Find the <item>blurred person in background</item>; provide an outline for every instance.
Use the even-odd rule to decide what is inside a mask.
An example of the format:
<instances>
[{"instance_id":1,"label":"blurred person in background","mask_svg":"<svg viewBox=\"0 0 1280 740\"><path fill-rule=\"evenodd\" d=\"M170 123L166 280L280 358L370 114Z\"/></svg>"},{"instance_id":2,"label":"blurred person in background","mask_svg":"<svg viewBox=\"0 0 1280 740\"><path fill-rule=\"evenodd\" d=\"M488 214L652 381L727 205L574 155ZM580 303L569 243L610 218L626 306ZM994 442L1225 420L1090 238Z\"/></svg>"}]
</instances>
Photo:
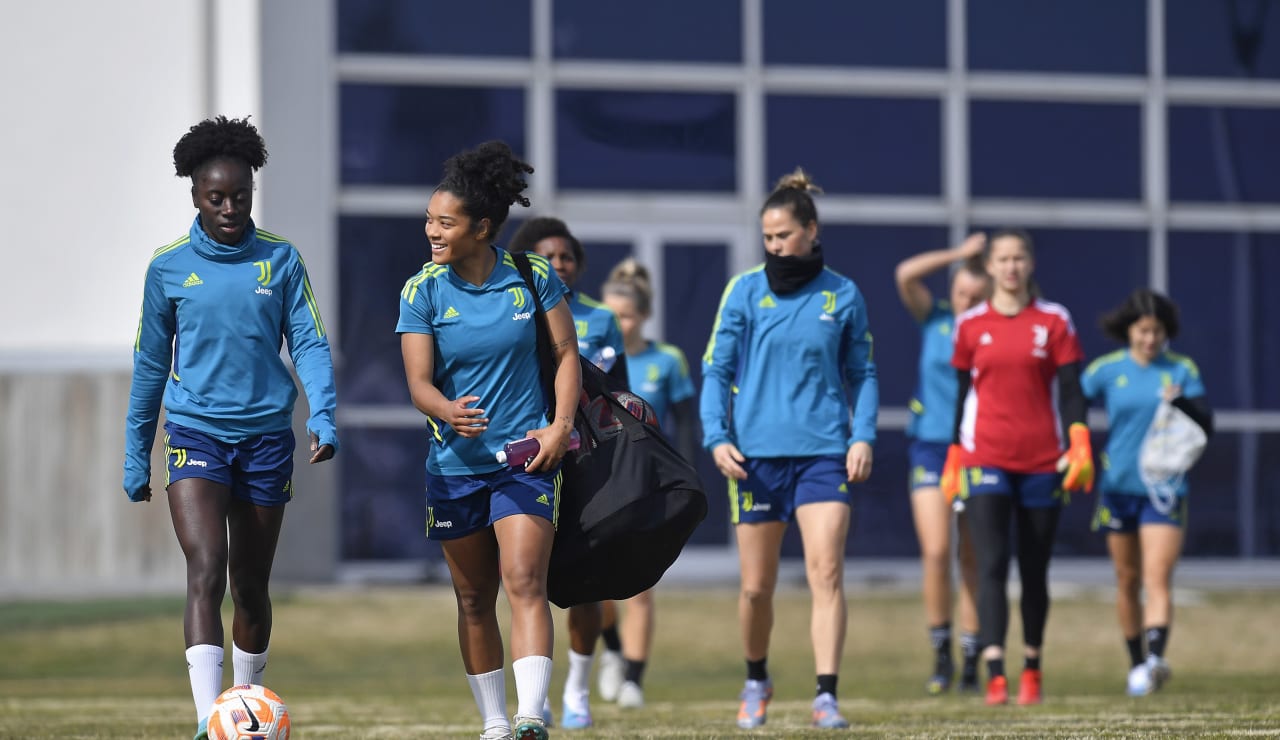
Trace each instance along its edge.
<instances>
[{"instance_id":1,"label":"blurred person in background","mask_svg":"<svg viewBox=\"0 0 1280 740\"><path fill-rule=\"evenodd\" d=\"M458 635L465 671L485 727L481 737L545 740L548 731L541 715L552 673L553 625L547 594L547 580L561 486L560 462L568 447L581 388L572 321L562 282L544 258L530 256L534 284L546 312L555 365L554 398L545 398L537 349L537 315L530 309L512 314L512 306L534 306L529 288L509 253L494 244L514 202L527 207L525 175L533 171L502 142L492 141L451 157L427 207L425 233L430 245L430 262L402 288L398 325L407 382L414 405L429 418L431 445L427 460L428 537L441 540L458 604ZM518 707L513 722L507 721L503 645L496 612L498 586L505 590L511 611L511 648ZM539 439L540 451L525 467L511 468L495 459L505 443L528 436Z\"/></svg>"},{"instance_id":2,"label":"blurred person in background","mask_svg":"<svg viewBox=\"0 0 1280 740\"><path fill-rule=\"evenodd\" d=\"M302 259L290 241L257 227L251 217L255 173L269 157L258 130L246 119L218 117L195 124L178 142L172 153L177 176L191 179L192 203L198 213L185 236L155 251L148 266L137 334L127 422L123 488L133 502L152 499L150 455L162 402L165 410L166 486L174 529L186 561L187 588L184 627L188 673L197 714L197 740L204 740L212 703L222 691L224 640L221 606L229 582L233 603L233 684L262 684L272 629L269 580L286 503L291 500L295 443L291 418L298 393L291 372L279 355L285 342L311 408L307 424L312 464L332 458L338 447L334 417L336 394L328 337Z\"/></svg>"},{"instance_id":3,"label":"blurred person in background","mask_svg":"<svg viewBox=\"0 0 1280 740\"><path fill-rule=\"evenodd\" d=\"M844 589L844 555L852 508L850 484L865 481L871 473L878 406L878 386L865 300L853 281L825 267L816 207L811 193L819 190L802 169L782 178L760 209L766 263L732 278L725 289L703 361L704 381L699 405L705 445L727 482L742 575L738 610L747 670L736 722L741 729L763 726L774 690L767 666L781 546L789 522L794 519L800 528L812 605L810 626L817 686L812 708L812 725L821 728L847 728L837 704L837 679L848 624Z\"/></svg>"},{"instance_id":4,"label":"blurred person in background","mask_svg":"<svg viewBox=\"0 0 1280 740\"><path fill-rule=\"evenodd\" d=\"M960 315L956 322L952 360L959 384L953 420L953 443L949 448L940 487L949 498L962 500L979 568L978 609L983 656L988 668L986 704L1001 705L1009 702L1003 652L1008 624L1008 571L1013 550L1010 524L1016 522L1024 647L1018 704L1039 704L1042 700L1041 656L1049 605L1047 573L1065 491L1093 489L1093 468L1085 401L1079 382L1083 354L1068 310L1061 305L1040 299L1034 281L1034 246L1028 232L1008 228L990 236L983 254L984 264L994 283L991 298ZM1063 437L1070 437L1070 449L1063 455ZM1065 478L1059 470L1062 462L1068 463Z\"/></svg>"},{"instance_id":5,"label":"blurred person in background","mask_svg":"<svg viewBox=\"0 0 1280 740\"><path fill-rule=\"evenodd\" d=\"M693 461L697 452L695 392L684 353L676 346L646 339L642 329L652 313L653 293L649 272L632 257L614 267L602 289L603 302L616 315L624 340L628 377L632 379L632 391L650 403L663 427L672 431L677 449L688 460ZM598 677L598 688L602 698L626 708L639 708L644 706L643 676L651 650L655 624L653 588L626 600L626 618L620 635L617 610L613 601L603 602L603 639L605 644Z\"/></svg>"},{"instance_id":6,"label":"blurred person in background","mask_svg":"<svg viewBox=\"0 0 1280 740\"><path fill-rule=\"evenodd\" d=\"M1166 296L1144 288L1136 290L1100 322L1107 336L1128 346L1092 361L1081 382L1087 398L1102 402L1107 412L1110 429L1103 457L1099 499L1092 528L1107 532L1107 545L1117 576L1117 614L1130 659L1127 694L1142 697L1160 688L1172 675L1165 656L1173 614L1171 580L1183 543L1187 514L1187 486L1184 479L1174 482L1168 501L1150 491L1139 468L1139 452L1162 400L1173 403L1207 432L1212 433L1212 413L1205 400L1205 388L1195 361L1168 349L1168 341L1178 336L1178 307Z\"/></svg>"},{"instance_id":7,"label":"blurred person in background","mask_svg":"<svg viewBox=\"0 0 1280 740\"><path fill-rule=\"evenodd\" d=\"M955 317L990 297L991 284L980 258L986 243L986 234L976 232L955 248L921 253L899 263L894 274L901 301L921 329L922 337L916 393L909 403L911 417L906 434L910 438L908 483L915 527L921 550L923 597L930 640L935 656L933 671L925 686L928 693L936 695L948 691L954 678L951 623L952 506L938 487L953 429L957 387L955 372L951 365ZM977 666L979 646L976 600L977 584L976 563L963 512L955 518L961 581L958 601L963 661L959 690L978 692ZM949 299L936 299L923 279L948 266L957 266L950 272Z\"/></svg>"},{"instance_id":8,"label":"blurred person in background","mask_svg":"<svg viewBox=\"0 0 1280 740\"><path fill-rule=\"evenodd\" d=\"M562 220L550 217L537 217L526 222L513 234L508 247L513 252L530 252L546 258L568 290L566 298L574 322L579 352L627 386L627 363L623 361L625 346L617 318L606 306L573 288L585 269L586 257L584 248ZM601 636L603 615L601 605L596 602L569 607L568 627L570 640L569 665L563 696L560 726L565 729L584 729L593 725L589 702L590 676L596 643ZM543 716L548 725L554 720L549 702L543 708Z\"/></svg>"}]
</instances>

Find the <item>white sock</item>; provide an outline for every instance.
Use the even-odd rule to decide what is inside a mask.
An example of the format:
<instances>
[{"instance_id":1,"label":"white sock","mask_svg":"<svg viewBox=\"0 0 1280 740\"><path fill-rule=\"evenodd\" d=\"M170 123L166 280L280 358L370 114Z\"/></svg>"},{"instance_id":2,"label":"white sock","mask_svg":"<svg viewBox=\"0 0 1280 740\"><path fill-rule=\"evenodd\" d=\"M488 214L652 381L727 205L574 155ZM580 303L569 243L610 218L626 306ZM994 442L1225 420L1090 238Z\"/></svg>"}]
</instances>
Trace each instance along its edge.
<instances>
[{"instance_id":1,"label":"white sock","mask_svg":"<svg viewBox=\"0 0 1280 740\"><path fill-rule=\"evenodd\" d=\"M233 677L234 685L254 684L264 685L262 680L267 662L269 647L261 653L256 654L243 651L233 642Z\"/></svg>"},{"instance_id":2,"label":"white sock","mask_svg":"<svg viewBox=\"0 0 1280 740\"><path fill-rule=\"evenodd\" d=\"M541 717L543 705L547 698L552 670L552 661L550 657L533 655L516 660L512 663L517 694L517 715L527 717Z\"/></svg>"},{"instance_id":3,"label":"white sock","mask_svg":"<svg viewBox=\"0 0 1280 740\"><path fill-rule=\"evenodd\" d=\"M510 731L510 724L506 717L506 690L504 670L500 669L477 675L468 674L467 677L477 706L483 718L485 732L496 727Z\"/></svg>"},{"instance_id":4,"label":"white sock","mask_svg":"<svg viewBox=\"0 0 1280 740\"><path fill-rule=\"evenodd\" d=\"M589 682L594 654L583 655L569 649L569 668L564 691L564 702L567 707L579 713L584 713L588 710Z\"/></svg>"},{"instance_id":5,"label":"white sock","mask_svg":"<svg viewBox=\"0 0 1280 740\"><path fill-rule=\"evenodd\" d=\"M212 705L222 691L224 649L219 646L201 644L192 646L185 651L192 693L196 708L198 721L203 721L210 715Z\"/></svg>"}]
</instances>

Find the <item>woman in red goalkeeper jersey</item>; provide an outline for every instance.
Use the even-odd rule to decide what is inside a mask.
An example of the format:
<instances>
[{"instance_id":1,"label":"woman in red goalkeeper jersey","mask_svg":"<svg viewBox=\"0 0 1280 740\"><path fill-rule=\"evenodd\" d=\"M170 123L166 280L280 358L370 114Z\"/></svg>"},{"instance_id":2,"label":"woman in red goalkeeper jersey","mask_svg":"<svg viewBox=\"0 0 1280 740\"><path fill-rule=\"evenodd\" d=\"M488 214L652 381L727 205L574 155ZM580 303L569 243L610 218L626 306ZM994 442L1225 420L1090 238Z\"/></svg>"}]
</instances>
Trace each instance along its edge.
<instances>
[{"instance_id":1,"label":"woman in red goalkeeper jersey","mask_svg":"<svg viewBox=\"0 0 1280 740\"><path fill-rule=\"evenodd\" d=\"M1002 230L991 236L984 254L986 268L993 280L993 297L958 317L952 361L959 384L954 437L943 472L942 489L950 497L958 496L965 509L978 561L978 607L983 655L988 668L987 704L1006 704L1009 692L1004 674L1004 646L1008 623L1007 577L1014 546L1009 525L1017 523L1016 551L1022 590L1020 604L1025 648L1017 703L1038 704L1042 699L1040 659L1049 604L1047 570L1065 490L1092 490L1093 468L1085 402L1080 383L1082 353L1069 312L1063 306L1039 298L1033 283L1034 249L1030 236L1022 230Z\"/></svg>"}]
</instances>

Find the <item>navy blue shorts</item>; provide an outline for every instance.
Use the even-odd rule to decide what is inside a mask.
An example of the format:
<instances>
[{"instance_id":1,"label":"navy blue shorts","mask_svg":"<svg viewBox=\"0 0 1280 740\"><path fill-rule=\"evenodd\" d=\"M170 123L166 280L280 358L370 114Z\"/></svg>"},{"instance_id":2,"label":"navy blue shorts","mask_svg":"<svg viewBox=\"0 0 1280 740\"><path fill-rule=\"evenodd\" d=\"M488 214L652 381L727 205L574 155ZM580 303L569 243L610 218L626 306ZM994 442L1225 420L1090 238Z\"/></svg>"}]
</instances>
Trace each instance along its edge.
<instances>
[{"instance_id":1,"label":"navy blue shorts","mask_svg":"<svg viewBox=\"0 0 1280 740\"><path fill-rule=\"evenodd\" d=\"M1142 526L1153 524L1185 527L1187 519L1187 496L1181 496L1178 501L1166 515L1157 509L1147 494L1114 493L1107 492L1100 495L1091 527L1095 531L1103 530L1116 533L1134 533Z\"/></svg>"},{"instance_id":2,"label":"navy blue shorts","mask_svg":"<svg viewBox=\"0 0 1280 740\"><path fill-rule=\"evenodd\" d=\"M295 439L292 429L250 437L236 444L227 443L202 432L167 421L164 427L167 463L165 487L185 478L201 478L229 486L233 497L260 506L279 506L291 501L293 491L291 479L294 465Z\"/></svg>"},{"instance_id":3,"label":"navy blue shorts","mask_svg":"<svg viewBox=\"0 0 1280 740\"><path fill-rule=\"evenodd\" d=\"M747 480L728 479L732 522L736 524L778 521L788 522L793 519L795 508L805 504L829 501L839 501L847 504L851 502L845 458L841 456L809 457L748 459L743 466L748 474Z\"/></svg>"},{"instance_id":4,"label":"navy blue shorts","mask_svg":"<svg viewBox=\"0 0 1280 740\"><path fill-rule=\"evenodd\" d=\"M910 467L909 482L909 489L914 492L918 488L936 488L940 486L940 481L949 446L947 443L913 440L909 447L909 463Z\"/></svg>"},{"instance_id":5,"label":"navy blue shorts","mask_svg":"<svg viewBox=\"0 0 1280 740\"><path fill-rule=\"evenodd\" d=\"M1062 473L1015 473L992 467L966 467L963 472L961 498L979 495L1000 495L1013 496L1023 508L1049 508L1063 505L1067 499L1061 485L1063 477Z\"/></svg>"},{"instance_id":6,"label":"navy blue shorts","mask_svg":"<svg viewBox=\"0 0 1280 740\"><path fill-rule=\"evenodd\" d=\"M442 476L427 474L426 496L427 512L426 532L429 539L443 540L460 538L493 525L499 519L518 514L538 516L557 524L562 476L559 467L552 473L530 473L523 470L504 467L497 471L483 474Z\"/></svg>"}]
</instances>

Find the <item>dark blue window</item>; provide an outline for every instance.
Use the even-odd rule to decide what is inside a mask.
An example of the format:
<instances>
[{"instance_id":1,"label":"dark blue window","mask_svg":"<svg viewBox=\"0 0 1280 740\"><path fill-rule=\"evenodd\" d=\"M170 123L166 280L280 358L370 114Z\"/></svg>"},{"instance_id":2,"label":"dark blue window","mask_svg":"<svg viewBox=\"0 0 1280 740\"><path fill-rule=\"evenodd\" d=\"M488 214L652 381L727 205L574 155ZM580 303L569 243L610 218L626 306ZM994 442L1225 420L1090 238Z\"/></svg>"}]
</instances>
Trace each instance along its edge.
<instances>
[{"instance_id":1,"label":"dark blue window","mask_svg":"<svg viewBox=\"0 0 1280 740\"><path fill-rule=\"evenodd\" d=\"M971 69L982 70L1146 74L1146 2L1118 2L1111 0L1073 0L1069 2L1026 2L1022 0L983 0L968 3L967 34L968 62Z\"/></svg>"},{"instance_id":2,"label":"dark blue window","mask_svg":"<svg viewBox=\"0 0 1280 740\"><path fill-rule=\"evenodd\" d=\"M1180 306L1181 333L1171 346L1194 359L1201 369L1210 401L1216 408L1257 408L1280 409L1280 391L1272 380L1275 368L1280 365L1280 344L1273 339L1280 335L1280 301L1275 300L1273 290L1274 276L1280 272L1280 234L1264 233L1173 232L1169 236L1170 268L1170 295Z\"/></svg>"},{"instance_id":3,"label":"dark blue window","mask_svg":"<svg viewBox=\"0 0 1280 740\"><path fill-rule=\"evenodd\" d=\"M1171 107L1169 114L1169 146L1170 196L1171 200L1280 203L1280 180L1275 176L1280 169L1280 147L1276 147L1276 137L1280 130L1280 109L1181 107Z\"/></svg>"},{"instance_id":4,"label":"dark blue window","mask_svg":"<svg viewBox=\"0 0 1280 740\"><path fill-rule=\"evenodd\" d=\"M1280 480L1280 433L1258 434L1258 480L1264 483L1259 488L1256 504L1257 508L1255 520L1258 555L1273 556L1280 555L1280 498L1275 495L1274 483L1267 483Z\"/></svg>"},{"instance_id":5,"label":"dark blue window","mask_svg":"<svg viewBox=\"0 0 1280 740\"><path fill-rule=\"evenodd\" d=\"M971 189L974 196L1053 198L1137 199L1141 196L1140 135L1140 111L1137 106L977 101L970 105L970 145Z\"/></svg>"},{"instance_id":6,"label":"dark blue window","mask_svg":"<svg viewBox=\"0 0 1280 740\"><path fill-rule=\"evenodd\" d=\"M348 427L342 428L342 464L340 468L341 556L344 560L415 560L440 558L439 544L426 540L425 464L429 441L425 417L421 429L387 429Z\"/></svg>"},{"instance_id":7,"label":"dark blue window","mask_svg":"<svg viewBox=\"0 0 1280 740\"><path fill-rule=\"evenodd\" d=\"M518 155L524 154L525 138L524 91L517 88L432 87L397 85L343 84L340 88L340 124L341 180L343 184L426 185L438 182L444 161L462 149L471 148L487 140L500 139L506 141Z\"/></svg>"},{"instance_id":8,"label":"dark blue window","mask_svg":"<svg viewBox=\"0 0 1280 740\"><path fill-rule=\"evenodd\" d=\"M670 243L664 246L665 280L665 293L656 297L664 307L664 335L666 341L678 347L686 354L696 389L700 392L702 387L701 359L711 334L723 290L729 278L727 267L728 248L724 245ZM700 477L707 489L709 513L693 535L692 542L699 544L723 544L730 539L727 490L724 477L718 472L709 454L703 451L696 462Z\"/></svg>"},{"instance_id":9,"label":"dark blue window","mask_svg":"<svg viewBox=\"0 0 1280 740\"><path fill-rule=\"evenodd\" d=\"M647 0L643 2L602 2L598 0L554 0L553 50L556 58L696 62L741 62L741 5L739 0Z\"/></svg>"},{"instance_id":10,"label":"dark blue window","mask_svg":"<svg viewBox=\"0 0 1280 740\"><path fill-rule=\"evenodd\" d=\"M601 299L601 288L606 281L610 271L622 260L632 255L633 247L629 242L609 242L586 240L583 244L586 260L585 269L580 273L574 288L597 300Z\"/></svg>"},{"instance_id":11,"label":"dark blue window","mask_svg":"<svg viewBox=\"0 0 1280 740\"><path fill-rule=\"evenodd\" d=\"M771 95L766 102L768 182L762 185L770 189L779 177L802 165L816 180L828 193L915 195L938 195L941 191L941 158L940 103L936 100L817 97Z\"/></svg>"},{"instance_id":12,"label":"dark blue window","mask_svg":"<svg viewBox=\"0 0 1280 740\"><path fill-rule=\"evenodd\" d=\"M946 0L895 0L891 2L832 2L828 0L763 0L764 58L767 64L831 65L940 68L946 66Z\"/></svg>"},{"instance_id":13,"label":"dark blue window","mask_svg":"<svg viewBox=\"0 0 1280 740\"><path fill-rule=\"evenodd\" d=\"M556 132L559 187L563 189L729 191L736 189L735 144L736 140L735 101L731 94L660 93L564 90L557 92Z\"/></svg>"},{"instance_id":14,"label":"dark blue window","mask_svg":"<svg viewBox=\"0 0 1280 740\"><path fill-rule=\"evenodd\" d=\"M1241 481L1239 473L1241 434L1219 431L1210 439L1203 455L1187 476L1190 495L1189 525L1186 529L1184 549L1187 555L1232 557L1240 556L1239 502ZM1260 496L1265 511L1267 496ZM1255 526L1262 525L1261 521L1255 520ZM1270 466L1263 465L1260 472Z\"/></svg>"},{"instance_id":15,"label":"dark blue window","mask_svg":"<svg viewBox=\"0 0 1280 740\"><path fill-rule=\"evenodd\" d=\"M453 2L446 0L339 0L337 4L338 51L342 52L529 57L531 45L530 0L470 0L466 2Z\"/></svg>"},{"instance_id":16,"label":"dark blue window","mask_svg":"<svg viewBox=\"0 0 1280 740\"><path fill-rule=\"evenodd\" d=\"M1166 33L1166 72L1173 76L1258 77L1279 78L1280 72L1280 14L1271 0L1178 0L1165 3Z\"/></svg>"}]
</instances>

